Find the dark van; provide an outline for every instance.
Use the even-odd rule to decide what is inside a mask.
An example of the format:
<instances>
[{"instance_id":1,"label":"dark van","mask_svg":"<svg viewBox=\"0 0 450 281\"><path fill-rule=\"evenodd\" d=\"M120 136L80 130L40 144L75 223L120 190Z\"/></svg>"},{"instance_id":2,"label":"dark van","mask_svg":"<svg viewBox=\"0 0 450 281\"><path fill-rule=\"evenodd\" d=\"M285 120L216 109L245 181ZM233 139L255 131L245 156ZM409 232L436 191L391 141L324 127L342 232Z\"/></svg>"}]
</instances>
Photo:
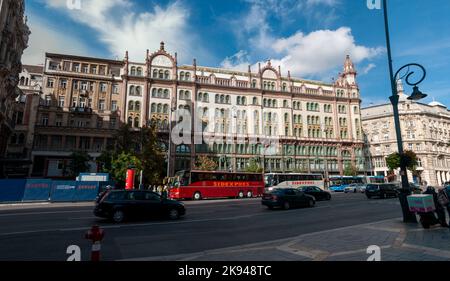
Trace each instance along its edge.
<instances>
[{"instance_id":1,"label":"dark van","mask_svg":"<svg viewBox=\"0 0 450 281\"><path fill-rule=\"evenodd\" d=\"M397 197L399 193L397 186L394 184L368 184L365 192L368 199L370 199L374 197L378 197L382 199L388 198L391 197Z\"/></svg>"}]
</instances>

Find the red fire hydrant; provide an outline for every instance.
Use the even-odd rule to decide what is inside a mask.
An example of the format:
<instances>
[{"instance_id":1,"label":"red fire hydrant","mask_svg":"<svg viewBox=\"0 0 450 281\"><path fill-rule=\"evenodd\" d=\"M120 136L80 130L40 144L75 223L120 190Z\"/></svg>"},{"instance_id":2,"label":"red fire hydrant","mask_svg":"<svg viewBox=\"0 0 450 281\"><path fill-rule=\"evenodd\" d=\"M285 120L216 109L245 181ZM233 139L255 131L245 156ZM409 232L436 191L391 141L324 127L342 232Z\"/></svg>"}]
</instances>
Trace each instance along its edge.
<instances>
[{"instance_id":1,"label":"red fire hydrant","mask_svg":"<svg viewBox=\"0 0 450 281\"><path fill-rule=\"evenodd\" d=\"M96 262L100 261L101 242L104 237L104 232L98 225L94 225L85 235L86 240L87 239L92 240L91 260L92 262Z\"/></svg>"}]
</instances>

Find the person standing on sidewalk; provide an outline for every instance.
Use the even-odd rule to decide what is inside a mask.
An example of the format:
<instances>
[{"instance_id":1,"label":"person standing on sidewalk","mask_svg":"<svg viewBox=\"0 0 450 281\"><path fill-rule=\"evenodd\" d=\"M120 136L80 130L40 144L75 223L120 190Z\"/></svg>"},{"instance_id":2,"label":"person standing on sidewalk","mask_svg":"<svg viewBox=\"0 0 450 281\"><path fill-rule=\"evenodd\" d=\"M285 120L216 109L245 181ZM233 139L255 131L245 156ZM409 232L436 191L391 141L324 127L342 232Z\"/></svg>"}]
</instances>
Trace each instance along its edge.
<instances>
[{"instance_id":1,"label":"person standing on sidewalk","mask_svg":"<svg viewBox=\"0 0 450 281\"><path fill-rule=\"evenodd\" d=\"M440 201L438 197L438 194L433 186L428 186L426 192L425 190L424 194L428 194L433 196L434 201L436 209L435 212L437 215L439 223L442 227L447 227L449 226L446 221L446 217L445 210Z\"/></svg>"},{"instance_id":2,"label":"person standing on sidewalk","mask_svg":"<svg viewBox=\"0 0 450 281\"><path fill-rule=\"evenodd\" d=\"M445 215L445 211L446 209L449 217L450 218L450 183L446 183L444 187L443 188L439 190L438 196L438 200L440 204L444 209L444 217ZM450 219L448 223L450 229Z\"/></svg>"}]
</instances>

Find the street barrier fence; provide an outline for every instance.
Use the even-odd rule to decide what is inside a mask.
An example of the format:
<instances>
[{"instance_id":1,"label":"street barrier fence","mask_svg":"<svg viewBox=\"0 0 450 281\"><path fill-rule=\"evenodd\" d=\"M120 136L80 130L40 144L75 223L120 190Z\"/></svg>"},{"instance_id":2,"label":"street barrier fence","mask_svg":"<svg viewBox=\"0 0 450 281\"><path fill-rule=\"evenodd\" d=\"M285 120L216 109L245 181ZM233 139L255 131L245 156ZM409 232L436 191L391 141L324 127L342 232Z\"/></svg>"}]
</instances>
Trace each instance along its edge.
<instances>
[{"instance_id":1,"label":"street barrier fence","mask_svg":"<svg viewBox=\"0 0 450 281\"><path fill-rule=\"evenodd\" d=\"M32 179L29 180L0 180L0 203L31 202L43 201L58 202L73 202L94 201L100 191L100 187L105 184L101 182L62 181Z\"/></svg>"}]
</instances>

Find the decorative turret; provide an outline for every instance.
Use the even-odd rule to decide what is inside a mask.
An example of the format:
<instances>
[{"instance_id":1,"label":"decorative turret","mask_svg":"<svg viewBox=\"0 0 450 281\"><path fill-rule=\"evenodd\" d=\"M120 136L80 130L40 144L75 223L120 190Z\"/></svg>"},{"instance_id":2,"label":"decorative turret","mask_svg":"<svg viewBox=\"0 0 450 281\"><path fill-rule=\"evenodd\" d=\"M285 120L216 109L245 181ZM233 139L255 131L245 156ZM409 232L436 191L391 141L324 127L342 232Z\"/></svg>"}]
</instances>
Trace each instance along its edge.
<instances>
[{"instance_id":1,"label":"decorative turret","mask_svg":"<svg viewBox=\"0 0 450 281\"><path fill-rule=\"evenodd\" d=\"M357 73L354 65L350 57L350 55L347 55L344 64L344 70L342 75L343 77L347 82L350 86L356 86L356 79Z\"/></svg>"}]
</instances>

